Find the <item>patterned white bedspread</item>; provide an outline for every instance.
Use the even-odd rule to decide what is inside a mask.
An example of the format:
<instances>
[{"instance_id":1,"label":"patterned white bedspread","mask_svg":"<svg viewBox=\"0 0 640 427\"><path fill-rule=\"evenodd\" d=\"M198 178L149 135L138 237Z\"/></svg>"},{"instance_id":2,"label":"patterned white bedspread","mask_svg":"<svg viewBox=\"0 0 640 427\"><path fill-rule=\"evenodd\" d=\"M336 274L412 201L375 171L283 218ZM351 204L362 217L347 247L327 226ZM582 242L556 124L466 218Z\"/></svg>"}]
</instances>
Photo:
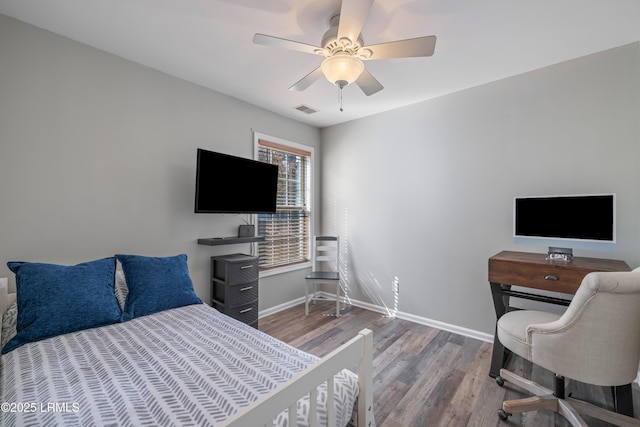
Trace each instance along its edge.
<instances>
[{"instance_id":1,"label":"patterned white bedspread","mask_svg":"<svg viewBox=\"0 0 640 427\"><path fill-rule=\"evenodd\" d=\"M119 324L76 332L25 345L2 356L0 364L1 426L203 426L214 425L290 378L319 359L225 316L203 303L165 311ZM356 375L346 370L336 375L335 388L336 419L340 426L348 425L358 390ZM318 396L318 415L323 426L326 422L326 386L320 386ZM308 399L298 402L298 426L308 410ZM286 413L277 417L277 425L287 425Z\"/></svg>"}]
</instances>

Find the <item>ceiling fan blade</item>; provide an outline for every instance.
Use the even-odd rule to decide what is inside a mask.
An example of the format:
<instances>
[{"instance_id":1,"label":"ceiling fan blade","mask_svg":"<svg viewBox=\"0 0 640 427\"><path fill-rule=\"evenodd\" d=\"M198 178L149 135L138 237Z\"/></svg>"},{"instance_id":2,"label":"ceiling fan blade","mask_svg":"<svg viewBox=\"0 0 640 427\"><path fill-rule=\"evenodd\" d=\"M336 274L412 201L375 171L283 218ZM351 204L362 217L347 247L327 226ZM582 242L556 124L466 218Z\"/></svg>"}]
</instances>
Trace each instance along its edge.
<instances>
[{"instance_id":1,"label":"ceiling fan blade","mask_svg":"<svg viewBox=\"0 0 640 427\"><path fill-rule=\"evenodd\" d=\"M324 75L320 67L319 67L314 70L308 74L289 88L289 90L296 91L303 91L316 81Z\"/></svg>"},{"instance_id":2,"label":"ceiling fan blade","mask_svg":"<svg viewBox=\"0 0 640 427\"><path fill-rule=\"evenodd\" d=\"M374 94L378 92L384 88L371 74L366 68L355 82L365 94L365 95L369 96Z\"/></svg>"},{"instance_id":3,"label":"ceiling fan blade","mask_svg":"<svg viewBox=\"0 0 640 427\"><path fill-rule=\"evenodd\" d=\"M365 21L373 4L373 0L342 0L337 38L340 39L344 37L348 38L353 42L357 41Z\"/></svg>"},{"instance_id":4,"label":"ceiling fan blade","mask_svg":"<svg viewBox=\"0 0 640 427\"><path fill-rule=\"evenodd\" d=\"M367 46L364 47L373 53L367 60L388 59L393 58L416 57L425 57L433 55L435 50L436 36L428 36L390 42Z\"/></svg>"},{"instance_id":5,"label":"ceiling fan blade","mask_svg":"<svg viewBox=\"0 0 640 427\"><path fill-rule=\"evenodd\" d=\"M319 49L318 47L311 45L291 40L276 37L258 33L256 33L253 38L253 43L266 46L283 48L302 52L307 53L317 54L316 50Z\"/></svg>"}]
</instances>

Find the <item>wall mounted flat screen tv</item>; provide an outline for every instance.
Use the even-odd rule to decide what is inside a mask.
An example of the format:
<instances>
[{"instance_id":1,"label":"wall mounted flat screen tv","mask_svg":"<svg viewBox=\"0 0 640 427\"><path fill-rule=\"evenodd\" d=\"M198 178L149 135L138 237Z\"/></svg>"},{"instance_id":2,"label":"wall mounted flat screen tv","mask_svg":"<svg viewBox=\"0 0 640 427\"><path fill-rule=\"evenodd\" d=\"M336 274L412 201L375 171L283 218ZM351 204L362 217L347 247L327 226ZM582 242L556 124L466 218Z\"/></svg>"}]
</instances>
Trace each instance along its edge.
<instances>
[{"instance_id":1,"label":"wall mounted flat screen tv","mask_svg":"<svg viewBox=\"0 0 640 427\"><path fill-rule=\"evenodd\" d=\"M258 161L206 150L198 148L197 155L195 193L195 213L274 213L276 209L278 172L278 166Z\"/></svg>"},{"instance_id":2,"label":"wall mounted flat screen tv","mask_svg":"<svg viewBox=\"0 0 640 427\"><path fill-rule=\"evenodd\" d=\"M616 243L616 203L615 194L588 194L586 195L574 195L519 197L514 197L514 238L546 239L561 242L571 242L578 243L585 242Z\"/></svg>"}]
</instances>

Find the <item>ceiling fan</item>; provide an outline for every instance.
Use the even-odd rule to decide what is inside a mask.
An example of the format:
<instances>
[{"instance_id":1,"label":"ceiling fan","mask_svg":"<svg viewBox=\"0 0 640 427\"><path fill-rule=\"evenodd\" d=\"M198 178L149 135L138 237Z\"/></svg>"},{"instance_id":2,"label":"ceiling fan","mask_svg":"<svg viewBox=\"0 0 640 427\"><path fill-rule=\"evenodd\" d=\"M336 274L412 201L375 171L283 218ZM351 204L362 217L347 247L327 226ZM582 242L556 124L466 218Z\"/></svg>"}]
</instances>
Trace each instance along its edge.
<instances>
[{"instance_id":1,"label":"ceiling fan","mask_svg":"<svg viewBox=\"0 0 640 427\"><path fill-rule=\"evenodd\" d=\"M341 90L346 86L355 82L367 96L373 95L384 88L366 69L362 61L411 57L427 57L434 54L436 39L435 35L395 41L366 46L360 33L374 0L342 0L341 10L330 19L330 28L323 36L320 47L282 38L256 33L253 39L255 44L282 48L324 56L322 64L293 85L288 89L296 91L304 90L316 81L323 75Z\"/></svg>"}]
</instances>

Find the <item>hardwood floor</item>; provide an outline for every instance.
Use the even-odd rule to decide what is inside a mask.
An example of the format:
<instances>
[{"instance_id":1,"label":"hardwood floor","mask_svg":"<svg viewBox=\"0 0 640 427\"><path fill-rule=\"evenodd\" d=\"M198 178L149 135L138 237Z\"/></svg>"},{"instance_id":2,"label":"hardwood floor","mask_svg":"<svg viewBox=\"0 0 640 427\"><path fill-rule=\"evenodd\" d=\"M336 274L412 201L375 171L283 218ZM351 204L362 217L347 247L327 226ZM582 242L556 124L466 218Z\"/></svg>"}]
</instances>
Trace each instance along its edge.
<instances>
[{"instance_id":1,"label":"hardwood floor","mask_svg":"<svg viewBox=\"0 0 640 427\"><path fill-rule=\"evenodd\" d=\"M525 426L538 427L549 426L562 427L571 425L561 416L545 411L538 411L514 415L504 422L499 420L497 413L504 399L515 399L528 396L507 383L501 388L488 375L492 344L396 318L388 318L378 313L355 307L347 308L344 315L338 318L328 315L336 308L333 302L318 302L311 310L309 317L305 317L302 304L259 320L260 330L309 353L322 357L366 327L374 332L374 412L377 425L385 427L432 426ZM610 409L613 405L609 389L567 381L566 393ZM552 374L515 355L509 362L507 369L552 389ZM584 418L591 427L604 427L612 425L598 420ZM634 383L634 396L638 395L637 387ZM635 414L639 413L636 402Z\"/></svg>"}]
</instances>

